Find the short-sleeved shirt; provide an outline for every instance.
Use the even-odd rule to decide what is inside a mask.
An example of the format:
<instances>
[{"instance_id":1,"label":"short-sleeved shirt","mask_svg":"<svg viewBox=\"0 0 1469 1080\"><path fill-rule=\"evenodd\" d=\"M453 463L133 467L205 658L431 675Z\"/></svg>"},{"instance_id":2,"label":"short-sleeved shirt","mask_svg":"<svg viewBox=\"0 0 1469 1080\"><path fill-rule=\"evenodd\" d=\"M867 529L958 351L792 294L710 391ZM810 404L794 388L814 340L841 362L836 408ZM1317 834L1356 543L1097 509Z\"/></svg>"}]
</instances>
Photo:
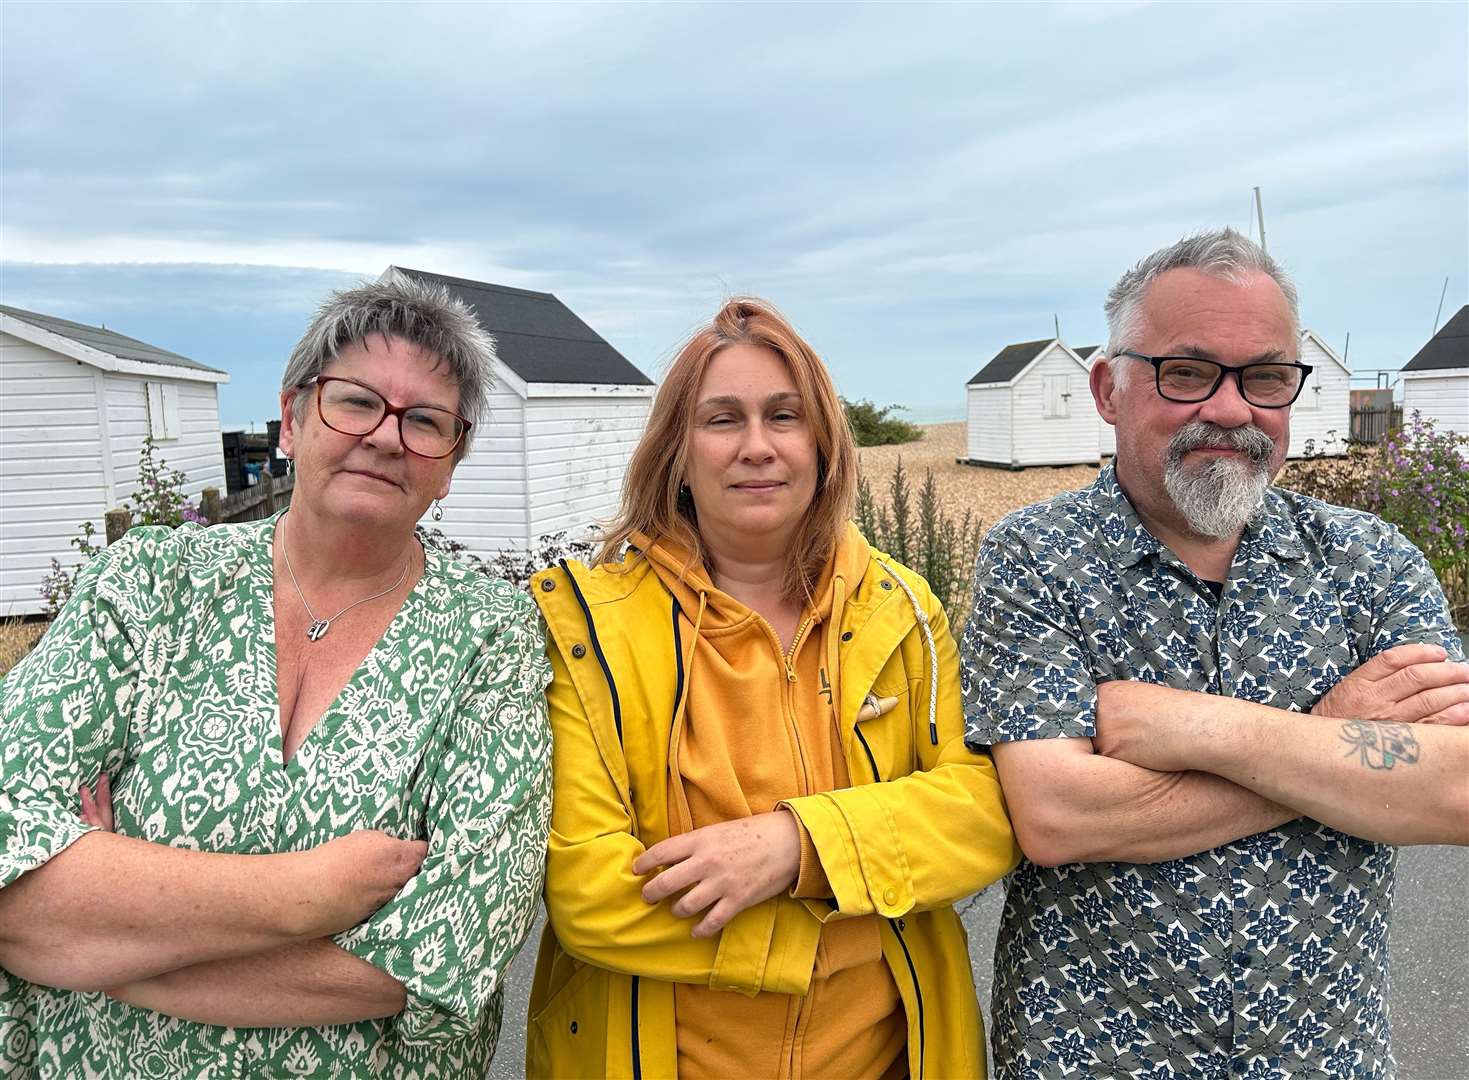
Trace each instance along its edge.
<instances>
[{"instance_id":1,"label":"short-sleeved shirt","mask_svg":"<svg viewBox=\"0 0 1469 1080\"><path fill-rule=\"evenodd\" d=\"M0 968L0 1075L28 1077L394 1076L403 1078L485 1075L494 1049L501 1008L501 976L533 923L549 819L550 738L542 691L551 677L538 616L529 596L427 549L425 570L389 627L288 763L283 764L277 693L271 547L275 520L242 525L134 530L87 565L68 604L38 646L0 686L0 887L50 860L91 829L78 819L77 786L110 773L117 832L174 847L238 854L301 851L363 827L430 842L421 870L391 902L334 941L404 983L407 1008L392 1019L314 1028L233 1029L194 1023L126 1005L100 994L61 991L26 982Z\"/></svg>"},{"instance_id":2,"label":"short-sleeved shirt","mask_svg":"<svg viewBox=\"0 0 1469 1080\"><path fill-rule=\"evenodd\" d=\"M997 1073L1004 1077L1381 1077L1393 1074L1387 1002L1388 932L1396 848L1356 838L1305 818L1195 855L1156 864L1090 863L1048 868L1024 860L1011 878L996 948L992 1036ZM1306 711L1345 675L1382 650L1409 642L1437 643L1463 659L1443 593L1421 553L1392 526L1373 516L1273 488L1243 535L1220 596L1145 529L1108 466L1091 486L1014 513L997 524L981 546L974 606L960 646L967 740L975 747L1013 740L1094 736L1098 683L1126 678Z\"/></svg>"}]
</instances>

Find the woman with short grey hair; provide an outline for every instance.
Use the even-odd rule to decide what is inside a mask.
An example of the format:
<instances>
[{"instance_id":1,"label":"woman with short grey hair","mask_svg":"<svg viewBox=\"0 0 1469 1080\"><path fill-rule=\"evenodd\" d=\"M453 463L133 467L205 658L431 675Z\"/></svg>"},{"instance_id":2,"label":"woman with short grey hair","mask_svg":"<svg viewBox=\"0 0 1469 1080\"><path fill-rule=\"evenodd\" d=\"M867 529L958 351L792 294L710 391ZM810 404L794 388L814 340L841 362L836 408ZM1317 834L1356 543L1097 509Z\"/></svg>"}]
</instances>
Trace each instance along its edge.
<instances>
[{"instance_id":1,"label":"woman with short grey hair","mask_svg":"<svg viewBox=\"0 0 1469 1080\"><path fill-rule=\"evenodd\" d=\"M530 598L422 546L414 527L432 501L445 495L483 404L493 344L466 307L438 288L399 278L331 296L291 356L281 394L281 447L295 462L293 505L270 520L228 526L136 529L85 566L71 599L39 646L0 686L0 1075L168 1077L219 1075L483 1076L495 1051L503 973L530 927L539 893L549 814L550 739L542 693L551 672Z\"/></svg>"}]
</instances>

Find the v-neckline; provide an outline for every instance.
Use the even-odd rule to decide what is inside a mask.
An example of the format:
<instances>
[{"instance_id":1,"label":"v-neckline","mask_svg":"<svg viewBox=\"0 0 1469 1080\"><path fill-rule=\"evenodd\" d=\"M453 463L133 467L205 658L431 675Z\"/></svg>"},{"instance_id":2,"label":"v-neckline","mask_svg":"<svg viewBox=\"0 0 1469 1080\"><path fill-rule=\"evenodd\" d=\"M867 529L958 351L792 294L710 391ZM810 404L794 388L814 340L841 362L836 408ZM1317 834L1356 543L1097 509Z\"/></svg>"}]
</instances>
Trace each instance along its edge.
<instances>
[{"instance_id":1,"label":"v-neckline","mask_svg":"<svg viewBox=\"0 0 1469 1080\"><path fill-rule=\"evenodd\" d=\"M289 760L285 759L279 687L277 625L275 617L274 541L280 520L286 511L282 510L273 517L267 530L262 532L254 570L264 575L264 588L253 588L266 663L264 677L268 682L268 700L272 702L264 744L268 764L275 770L294 779L307 772L302 762L303 752L314 759L317 744L327 737L324 728L338 726L341 712L338 705L379 652L397 645L405 615L417 600L429 577L432 559L429 548L425 545L423 570L380 637L369 649L299 742Z\"/></svg>"}]
</instances>

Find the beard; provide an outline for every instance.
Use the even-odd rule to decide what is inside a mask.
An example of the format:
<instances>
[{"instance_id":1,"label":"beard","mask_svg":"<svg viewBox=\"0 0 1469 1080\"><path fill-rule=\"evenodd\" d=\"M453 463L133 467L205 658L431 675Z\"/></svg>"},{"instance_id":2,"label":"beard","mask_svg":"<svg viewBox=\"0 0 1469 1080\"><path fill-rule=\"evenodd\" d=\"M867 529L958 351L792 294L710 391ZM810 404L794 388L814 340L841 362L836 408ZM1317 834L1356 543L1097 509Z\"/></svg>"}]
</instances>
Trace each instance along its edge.
<instances>
[{"instance_id":1,"label":"beard","mask_svg":"<svg viewBox=\"0 0 1469 1080\"><path fill-rule=\"evenodd\" d=\"M1251 426L1229 429L1197 420L1180 429L1170 441L1165 460L1164 487L1191 531L1200 536L1226 540L1237 536L1262 505L1271 477L1269 464L1276 445L1261 429ZM1195 468L1186 467L1183 460L1188 452L1201 447L1228 448L1244 454L1242 459L1214 458Z\"/></svg>"}]
</instances>

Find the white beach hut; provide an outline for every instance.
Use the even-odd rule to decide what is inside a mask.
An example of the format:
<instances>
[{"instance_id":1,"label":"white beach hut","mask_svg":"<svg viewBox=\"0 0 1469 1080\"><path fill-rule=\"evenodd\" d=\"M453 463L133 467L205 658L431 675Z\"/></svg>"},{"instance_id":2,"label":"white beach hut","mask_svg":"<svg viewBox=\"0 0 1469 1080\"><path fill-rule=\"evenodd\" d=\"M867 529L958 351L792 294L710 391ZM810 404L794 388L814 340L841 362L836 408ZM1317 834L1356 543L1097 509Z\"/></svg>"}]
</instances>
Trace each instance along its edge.
<instances>
[{"instance_id":1,"label":"white beach hut","mask_svg":"<svg viewBox=\"0 0 1469 1080\"><path fill-rule=\"evenodd\" d=\"M1087 366L1062 341L1053 339L1007 345L967 383L967 438L965 463L1018 469L1026 466L1092 463L1099 461L1099 418L1089 394Z\"/></svg>"},{"instance_id":2,"label":"white beach hut","mask_svg":"<svg viewBox=\"0 0 1469 1080\"><path fill-rule=\"evenodd\" d=\"M1098 452L1105 457L1114 456L1116 451L1115 428L1098 416ZM1105 348L1100 345L1090 345L1072 349L1089 371L1096 363L1105 359Z\"/></svg>"},{"instance_id":3,"label":"white beach hut","mask_svg":"<svg viewBox=\"0 0 1469 1080\"><path fill-rule=\"evenodd\" d=\"M528 549L547 533L564 532L577 539L616 510L626 465L646 423L654 390L653 382L554 295L390 266L382 277L401 275L442 285L474 310L481 324L496 339L498 356L487 414L475 430L472 451L457 468L450 494L443 502L443 521L424 521L482 556L504 548Z\"/></svg>"},{"instance_id":4,"label":"white beach hut","mask_svg":"<svg viewBox=\"0 0 1469 1080\"><path fill-rule=\"evenodd\" d=\"M1465 306L1452 316L1402 369L1404 419L1409 422L1415 410L1434 422L1437 430L1469 435L1469 306Z\"/></svg>"},{"instance_id":5,"label":"white beach hut","mask_svg":"<svg viewBox=\"0 0 1469 1080\"><path fill-rule=\"evenodd\" d=\"M157 449L156 457L187 474L185 494L196 501L205 486L225 487L217 387L230 379L226 373L102 327L92 326L0 305L0 617L41 612L40 583L54 557L69 567L81 558L70 542L83 521L92 521L101 543L105 511L126 501L136 488L143 439L151 434Z\"/></svg>"},{"instance_id":6,"label":"white beach hut","mask_svg":"<svg viewBox=\"0 0 1469 1080\"><path fill-rule=\"evenodd\" d=\"M1314 367L1299 396L1291 408L1289 458L1346 454L1350 423L1350 369L1315 331L1302 330L1299 351L1300 362Z\"/></svg>"}]
</instances>

